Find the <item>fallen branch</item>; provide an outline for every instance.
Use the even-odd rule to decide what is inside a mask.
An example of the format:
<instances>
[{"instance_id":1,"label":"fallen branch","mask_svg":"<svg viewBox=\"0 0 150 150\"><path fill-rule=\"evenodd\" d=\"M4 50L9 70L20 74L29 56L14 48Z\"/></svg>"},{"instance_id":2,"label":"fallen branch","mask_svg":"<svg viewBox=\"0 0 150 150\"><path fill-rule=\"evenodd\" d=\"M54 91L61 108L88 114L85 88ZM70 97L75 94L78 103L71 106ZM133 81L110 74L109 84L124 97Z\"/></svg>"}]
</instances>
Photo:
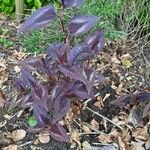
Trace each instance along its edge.
<instances>
[{"instance_id":1,"label":"fallen branch","mask_svg":"<svg viewBox=\"0 0 150 150\"><path fill-rule=\"evenodd\" d=\"M114 125L120 129L123 130L123 128L115 123L113 121L102 115L97 112L86 106L85 108L92 112L94 114L106 120Z\"/></svg>"}]
</instances>

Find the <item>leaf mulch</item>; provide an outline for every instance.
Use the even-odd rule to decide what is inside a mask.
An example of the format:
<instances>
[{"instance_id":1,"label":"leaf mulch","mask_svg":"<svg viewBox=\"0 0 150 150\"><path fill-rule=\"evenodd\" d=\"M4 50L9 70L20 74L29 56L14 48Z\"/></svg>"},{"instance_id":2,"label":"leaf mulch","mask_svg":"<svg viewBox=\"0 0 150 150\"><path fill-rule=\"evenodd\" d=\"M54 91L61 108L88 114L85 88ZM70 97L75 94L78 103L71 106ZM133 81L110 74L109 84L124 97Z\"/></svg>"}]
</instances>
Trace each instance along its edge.
<instances>
[{"instance_id":1,"label":"leaf mulch","mask_svg":"<svg viewBox=\"0 0 150 150\"><path fill-rule=\"evenodd\" d=\"M15 75L19 72L19 68L15 64L16 60L21 60L30 54L25 53L19 41L19 38L17 34L17 28L20 26L10 18L0 14L0 24L1 28L0 35L1 40L0 51L0 136L0 149L7 150L29 149L34 150L68 150L72 149L95 150L105 150L103 149L112 150L146 150L150 149L150 119L147 117L150 113L150 103L142 103L138 105L130 106L125 108L121 108L110 104L117 97L124 94L134 93L138 91L150 91L150 45L141 46L137 46L127 38L117 42L107 41L104 51L93 60L89 62L89 64L107 77L108 82L103 85L99 85L96 87L98 92L94 100L86 100L85 102L81 103L74 101L70 111L64 120L60 121L61 124L66 126L67 131L70 136L70 143L63 143L53 140L47 132L37 133L32 133L27 130L29 126L27 120L31 113L31 110L23 110L18 106L19 102L16 101L17 95L13 87ZM145 115L144 119L140 120L140 113L144 111ZM10 101L14 101L13 106ZM15 108L13 109L7 109L9 108Z\"/></svg>"}]
</instances>

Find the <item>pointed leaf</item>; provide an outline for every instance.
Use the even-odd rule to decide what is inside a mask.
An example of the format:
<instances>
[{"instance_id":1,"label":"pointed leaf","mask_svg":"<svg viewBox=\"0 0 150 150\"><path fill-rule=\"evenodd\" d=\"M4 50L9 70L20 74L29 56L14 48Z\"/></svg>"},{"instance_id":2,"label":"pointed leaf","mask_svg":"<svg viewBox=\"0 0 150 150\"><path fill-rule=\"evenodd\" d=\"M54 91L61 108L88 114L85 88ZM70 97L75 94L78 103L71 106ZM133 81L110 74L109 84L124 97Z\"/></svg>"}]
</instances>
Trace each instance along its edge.
<instances>
[{"instance_id":1,"label":"pointed leaf","mask_svg":"<svg viewBox=\"0 0 150 150\"><path fill-rule=\"evenodd\" d=\"M52 21L56 15L56 13L54 7L50 5L43 7L37 10L29 17L27 19L20 29L19 31L21 32L25 32L25 31L41 27L44 25L46 25Z\"/></svg>"},{"instance_id":2,"label":"pointed leaf","mask_svg":"<svg viewBox=\"0 0 150 150\"><path fill-rule=\"evenodd\" d=\"M41 69L41 67L42 63L41 58L37 57L29 57L31 58L27 58L21 61L20 63L23 67L24 68L27 70L32 71L37 71Z\"/></svg>"},{"instance_id":3,"label":"pointed leaf","mask_svg":"<svg viewBox=\"0 0 150 150\"><path fill-rule=\"evenodd\" d=\"M112 105L116 105L120 107L124 107L129 104L130 104L130 103L132 99L132 95L130 94L126 94L128 95L123 95L118 97L113 101L111 103Z\"/></svg>"},{"instance_id":4,"label":"pointed leaf","mask_svg":"<svg viewBox=\"0 0 150 150\"><path fill-rule=\"evenodd\" d=\"M95 50L95 53L100 52L104 47L105 42L104 33L102 31L98 31L93 34L86 38L85 43L87 43L94 52Z\"/></svg>"},{"instance_id":5,"label":"pointed leaf","mask_svg":"<svg viewBox=\"0 0 150 150\"><path fill-rule=\"evenodd\" d=\"M33 104L33 100L31 94L28 94L26 95L22 98L21 107L25 109L26 108L28 108L32 106Z\"/></svg>"},{"instance_id":6,"label":"pointed leaf","mask_svg":"<svg viewBox=\"0 0 150 150\"><path fill-rule=\"evenodd\" d=\"M62 65L60 66L58 67L60 67L60 71L66 76L70 78L84 83L87 89L88 93L88 94L92 94L90 93L92 89L92 88L94 85L105 81L105 77L101 75L100 75L94 71L90 69L82 68L75 66L69 67L71 66Z\"/></svg>"},{"instance_id":7,"label":"pointed leaf","mask_svg":"<svg viewBox=\"0 0 150 150\"><path fill-rule=\"evenodd\" d=\"M76 36L78 36L84 34L90 30L96 23L98 19L98 17L94 16L93 16L77 15L73 17L70 21L68 27L68 29L71 35Z\"/></svg>"},{"instance_id":8,"label":"pointed leaf","mask_svg":"<svg viewBox=\"0 0 150 150\"><path fill-rule=\"evenodd\" d=\"M145 116L149 116L150 118L150 101L145 107L143 111L143 115L142 118L147 117Z\"/></svg>"},{"instance_id":9,"label":"pointed leaf","mask_svg":"<svg viewBox=\"0 0 150 150\"><path fill-rule=\"evenodd\" d=\"M22 69L21 72L22 79L24 83L26 86L27 87L31 87L29 88L34 87L37 85L37 81L35 79L32 75L31 73L24 69Z\"/></svg>"},{"instance_id":10,"label":"pointed leaf","mask_svg":"<svg viewBox=\"0 0 150 150\"><path fill-rule=\"evenodd\" d=\"M68 44L60 43L54 43L50 45L49 45L46 51L48 55L48 59L55 62L56 61L60 63L63 63L64 62L66 58L64 57L66 57L65 54L67 53L69 46Z\"/></svg>"},{"instance_id":11,"label":"pointed leaf","mask_svg":"<svg viewBox=\"0 0 150 150\"><path fill-rule=\"evenodd\" d=\"M22 91L26 90L27 86L26 88L26 83L20 78L16 78L15 81L15 86L17 90Z\"/></svg>"},{"instance_id":12,"label":"pointed leaf","mask_svg":"<svg viewBox=\"0 0 150 150\"><path fill-rule=\"evenodd\" d=\"M47 90L46 86L41 86L43 85L37 87L33 89L32 90L32 98L35 104L36 103L37 103L41 105L41 107L44 107L47 111L48 109L47 103L48 101L48 88Z\"/></svg>"},{"instance_id":13,"label":"pointed leaf","mask_svg":"<svg viewBox=\"0 0 150 150\"><path fill-rule=\"evenodd\" d=\"M70 91L72 94L77 96L82 99L86 99L91 97L88 93L88 92L85 85L84 84L79 82L75 82L71 89L70 90Z\"/></svg>"},{"instance_id":14,"label":"pointed leaf","mask_svg":"<svg viewBox=\"0 0 150 150\"><path fill-rule=\"evenodd\" d=\"M76 8L81 6L84 2L84 0L63 0L64 2L63 1L65 8L72 7Z\"/></svg>"},{"instance_id":15,"label":"pointed leaf","mask_svg":"<svg viewBox=\"0 0 150 150\"><path fill-rule=\"evenodd\" d=\"M132 124L133 124L134 127L140 126L142 123L142 118L143 110L141 108L137 107L133 107L130 112L128 119L128 122Z\"/></svg>"},{"instance_id":16,"label":"pointed leaf","mask_svg":"<svg viewBox=\"0 0 150 150\"><path fill-rule=\"evenodd\" d=\"M68 54L68 61L69 65L73 65L81 61L81 62L86 60L91 59L92 53L92 52L88 45L86 44L82 44L78 45L71 49L69 53Z\"/></svg>"},{"instance_id":17,"label":"pointed leaf","mask_svg":"<svg viewBox=\"0 0 150 150\"><path fill-rule=\"evenodd\" d=\"M64 142L68 142L69 140L69 138L64 128L59 124L56 124L50 127L49 128L49 132L52 138L53 138L58 141Z\"/></svg>"},{"instance_id":18,"label":"pointed leaf","mask_svg":"<svg viewBox=\"0 0 150 150\"><path fill-rule=\"evenodd\" d=\"M44 125L44 127L50 125L50 124L52 120L52 119L49 114L48 114L46 109L42 106L39 104L34 104L33 107L33 112L38 124L38 125L43 127Z\"/></svg>"},{"instance_id":19,"label":"pointed leaf","mask_svg":"<svg viewBox=\"0 0 150 150\"><path fill-rule=\"evenodd\" d=\"M85 81L85 78L83 69L79 67L75 66L69 67L71 66L64 65L60 65L62 66L59 66L61 72L66 76L72 79L77 80L83 82Z\"/></svg>"},{"instance_id":20,"label":"pointed leaf","mask_svg":"<svg viewBox=\"0 0 150 150\"><path fill-rule=\"evenodd\" d=\"M118 97L117 99L111 102L111 104L118 105L116 106L124 107L128 104L134 104L146 101L150 101L150 93L146 92L142 91L144 92L140 92L133 94L129 94Z\"/></svg>"},{"instance_id":21,"label":"pointed leaf","mask_svg":"<svg viewBox=\"0 0 150 150\"><path fill-rule=\"evenodd\" d=\"M133 104L142 102L147 101L149 102L150 100L150 93L142 91L142 92L135 93L133 96L133 98L131 102Z\"/></svg>"},{"instance_id":22,"label":"pointed leaf","mask_svg":"<svg viewBox=\"0 0 150 150\"><path fill-rule=\"evenodd\" d=\"M54 107L53 112L53 117L55 122L59 121L66 115L70 108L70 100L64 97L60 97L56 99L55 100L53 104Z\"/></svg>"},{"instance_id":23,"label":"pointed leaf","mask_svg":"<svg viewBox=\"0 0 150 150\"><path fill-rule=\"evenodd\" d=\"M56 66L55 68L56 64L55 63L51 63L48 58L48 56L44 57L46 58L42 58L42 63L41 70L43 73L47 73L46 74L54 79L58 78L56 77L58 76Z\"/></svg>"}]
</instances>

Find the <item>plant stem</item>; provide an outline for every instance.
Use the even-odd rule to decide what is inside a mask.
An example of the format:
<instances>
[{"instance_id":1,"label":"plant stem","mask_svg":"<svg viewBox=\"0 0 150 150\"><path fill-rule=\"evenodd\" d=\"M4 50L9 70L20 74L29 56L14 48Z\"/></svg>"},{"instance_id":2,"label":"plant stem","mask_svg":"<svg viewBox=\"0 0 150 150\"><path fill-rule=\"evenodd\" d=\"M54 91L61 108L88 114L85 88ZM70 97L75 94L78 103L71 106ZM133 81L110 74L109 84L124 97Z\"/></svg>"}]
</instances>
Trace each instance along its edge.
<instances>
[{"instance_id":1,"label":"plant stem","mask_svg":"<svg viewBox=\"0 0 150 150\"><path fill-rule=\"evenodd\" d=\"M66 32L65 27L62 19L64 15L64 0L61 0L62 6L61 11L61 15L59 16L58 14L58 16L62 30L62 31L64 34L64 43L67 43L67 30Z\"/></svg>"},{"instance_id":2,"label":"plant stem","mask_svg":"<svg viewBox=\"0 0 150 150\"><path fill-rule=\"evenodd\" d=\"M64 43L67 43L67 35L64 25L63 21L62 20L62 15L61 17L59 16L58 15L60 22L60 26L61 24L62 31L64 34Z\"/></svg>"}]
</instances>

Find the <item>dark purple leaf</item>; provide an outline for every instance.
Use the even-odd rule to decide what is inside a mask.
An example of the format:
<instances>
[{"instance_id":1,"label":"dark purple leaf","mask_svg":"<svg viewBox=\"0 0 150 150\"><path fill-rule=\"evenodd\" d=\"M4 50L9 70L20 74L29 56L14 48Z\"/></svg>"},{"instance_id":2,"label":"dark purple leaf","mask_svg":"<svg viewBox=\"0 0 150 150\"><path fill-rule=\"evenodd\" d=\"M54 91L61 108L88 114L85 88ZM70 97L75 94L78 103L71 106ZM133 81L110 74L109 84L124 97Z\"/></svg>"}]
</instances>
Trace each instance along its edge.
<instances>
[{"instance_id":1,"label":"dark purple leaf","mask_svg":"<svg viewBox=\"0 0 150 150\"><path fill-rule=\"evenodd\" d=\"M68 142L69 140L69 138L64 128L59 124L54 124L54 125L49 127L49 132L52 138L58 141L64 142Z\"/></svg>"},{"instance_id":2,"label":"dark purple leaf","mask_svg":"<svg viewBox=\"0 0 150 150\"><path fill-rule=\"evenodd\" d=\"M76 46L70 50L69 54L68 52L68 58L67 56L69 65L73 65L80 62L81 60L81 62L87 60L87 59L91 59L92 55L92 51L91 50L87 44L81 44L77 46Z\"/></svg>"},{"instance_id":3,"label":"dark purple leaf","mask_svg":"<svg viewBox=\"0 0 150 150\"><path fill-rule=\"evenodd\" d=\"M56 64L55 63L51 63L49 59L48 60L48 56L44 58L42 58L42 63L41 70L42 72L47 74L49 76L54 79L56 79L58 75L57 73Z\"/></svg>"},{"instance_id":4,"label":"dark purple leaf","mask_svg":"<svg viewBox=\"0 0 150 150\"><path fill-rule=\"evenodd\" d=\"M83 82L86 86L88 93L89 94L91 94L91 90L94 85L101 83L106 81L106 78L102 75L98 73L94 70L90 69L86 69L85 67L84 72L84 76L86 76L86 80L87 81Z\"/></svg>"},{"instance_id":5,"label":"dark purple leaf","mask_svg":"<svg viewBox=\"0 0 150 150\"><path fill-rule=\"evenodd\" d=\"M132 104L138 103L146 101L150 101L150 93L142 91L142 92L135 93L133 96L133 99L131 101Z\"/></svg>"},{"instance_id":6,"label":"dark purple leaf","mask_svg":"<svg viewBox=\"0 0 150 150\"><path fill-rule=\"evenodd\" d=\"M132 108L129 115L128 120L129 124L130 123L135 127L140 126L142 123L142 119L143 109L140 108L135 106L135 107Z\"/></svg>"},{"instance_id":7,"label":"dark purple leaf","mask_svg":"<svg viewBox=\"0 0 150 150\"><path fill-rule=\"evenodd\" d=\"M33 100L31 94L26 94L28 95L23 96L22 100L21 107L25 109L26 108L28 108L32 106L33 104Z\"/></svg>"},{"instance_id":8,"label":"dark purple leaf","mask_svg":"<svg viewBox=\"0 0 150 150\"><path fill-rule=\"evenodd\" d=\"M85 81L84 70L82 68L75 66L73 66L69 67L71 66L62 65L60 66L59 67L61 72L66 76L72 79L77 80L83 82Z\"/></svg>"},{"instance_id":9,"label":"dark purple leaf","mask_svg":"<svg viewBox=\"0 0 150 150\"><path fill-rule=\"evenodd\" d=\"M31 87L29 88L34 87L37 85L37 81L36 80L29 71L28 71L24 69L21 70L21 75L23 83L27 86L25 87Z\"/></svg>"},{"instance_id":10,"label":"dark purple leaf","mask_svg":"<svg viewBox=\"0 0 150 150\"><path fill-rule=\"evenodd\" d=\"M20 63L23 67L24 68L27 70L32 71L37 71L41 69L42 62L40 57L29 57L31 58L27 58L21 61Z\"/></svg>"},{"instance_id":11,"label":"dark purple leaf","mask_svg":"<svg viewBox=\"0 0 150 150\"><path fill-rule=\"evenodd\" d=\"M26 83L20 78L16 78L15 81L15 88L16 86L17 90L24 91L26 88L27 90Z\"/></svg>"},{"instance_id":12,"label":"dark purple leaf","mask_svg":"<svg viewBox=\"0 0 150 150\"><path fill-rule=\"evenodd\" d=\"M84 0L63 0L63 1L65 8L72 7L76 8L81 6L84 2Z\"/></svg>"},{"instance_id":13,"label":"dark purple leaf","mask_svg":"<svg viewBox=\"0 0 150 150\"><path fill-rule=\"evenodd\" d=\"M143 118L147 116L149 116L150 118L150 101L145 107L143 111L142 119Z\"/></svg>"},{"instance_id":14,"label":"dark purple leaf","mask_svg":"<svg viewBox=\"0 0 150 150\"><path fill-rule=\"evenodd\" d=\"M85 41L90 47L92 50L96 52L96 53L101 51L104 47L105 42L104 33L102 31L98 31L88 37L87 38Z\"/></svg>"},{"instance_id":15,"label":"dark purple leaf","mask_svg":"<svg viewBox=\"0 0 150 150\"><path fill-rule=\"evenodd\" d=\"M36 103L40 104L41 107L43 107L47 110L48 110L47 106L48 108L47 104L48 100L48 88L47 90L46 86L41 86L43 85L37 87L33 89L32 90L32 98L35 104Z\"/></svg>"},{"instance_id":16,"label":"dark purple leaf","mask_svg":"<svg viewBox=\"0 0 150 150\"><path fill-rule=\"evenodd\" d=\"M121 96L120 96L115 100L111 102L112 105L116 105L120 107L124 107L129 104L130 104L132 98L133 97L129 94Z\"/></svg>"},{"instance_id":17,"label":"dark purple leaf","mask_svg":"<svg viewBox=\"0 0 150 150\"><path fill-rule=\"evenodd\" d=\"M70 93L73 94L73 97L77 96L82 99L86 99L91 97L91 95L89 95L85 85L84 84L79 82L75 82L71 89L70 88Z\"/></svg>"},{"instance_id":18,"label":"dark purple leaf","mask_svg":"<svg viewBox=\"0 0 150 150\"><path fill-rule=\"evenodd\" d=\"M78 16L74 16L70 21L68 27L68 29L71 35L76 36L78 36L84 34L90 30L96 23L98 19L98 17L94 16L88 16L80 15L76 15Z\"/></svg>"},{"instance_id":19,"label":"dark purple leaf","mask_svg":"<svg viewBox=\"0 0 150 150\"><path fill-rule=\"evenodd\" d=\"M54 122L56 122L60 120L66 115L70 108L70 100L68 98L62 97L58 97L58 98L54 100L53 106L54 106L52 114L53 114Z\"/></svg>"},{"instance_id":20,"label":"dark purple leaf","mask_svg":"<svg viewBox=\"0 0 150 150\"><path fill-rule=\"evenodd\" d=\"M91 81L91 84L95 85L106 81L106 78L101 74L100 74L97 72L89 69L86 73L89 80L90 83ZM88 75L88 73L89 73L89 74Z\"/></svg>"},{"instance_id":21,"label":"dark purple leaf","mask_svg":"<svg viewBox=\"0 0 150 150\"><path fill-rule=\"evenodd\" d=\"M61 95L62 96L63 95L63 91L61 86L57 84L51 91L51 95L50 93L51 97L50 98L52 102L56 99Z\"/></svg>"},{"instance_id":22,"label":"dark purple leaf","mask_svg":"<svg viewBox=\"0 0 150 150\"><path fill-rule=\"evenodd\" d=\"M117 99L111 102L111 104L118 105L116 106L124 107L128 104L135 104L146 101L150 101L150 93L146 92L140 92L133 94L129 94L118 97Z\"/></svg>"},{"instance_id":23,"label":"dark purple leaf","mask_svg":"<svg viewBox=\"0 0 150 150\"><path fill-rule=\"evenodd\" d=\"M33 105L33 111L34 115L37 120L38 125L42 127L49 126L52 120L52 119L49 114L48 114L46 109L41 105L37 103Z\"/></svg>"},{"instance_id":24,"label":"dark purple leaf","mask_svg":"<svg viewBox=\"0 0 150 150\"><path fill-rule=\"evenodd\" d=\"M65 56L68 50L69 46L68 44L60 43L54 43L50 45L49 46L47 49L48 59L55 62L56 61L60 63L63 63L64 62L66 58L65 57L67 56Z\"/></svg>"},{"instance_id":25,"label":"dark purple leaf","mask_svg":"<svg viewBox=\"0 0 150 150\"><path fill-rule=\"evenodd\" d=\"M70 66L61 65L60 67L60 71L66 76L70 78L84 83L87 89L89 95L91 91L93 86L96 84L98 84L105 81L106 80L105 77L90 69L82 68L75 66L70 67Z\"/></svg>"},{"instance_id":26,"label":"dark purple leaf","mask_svg":"<svg viewBox=\"0 0 150 150\"><path fill-rule=\"evenodd\" d=\"M19 31L21 32L25 32L25 31L41 27L48 24L49 23L53 20L56 15L55 8L53 6L49 5L44 7L43 7L37 10L31 14L31 16L27 18L27 19L20 29Z\"/></svg>"}]
</instances>

